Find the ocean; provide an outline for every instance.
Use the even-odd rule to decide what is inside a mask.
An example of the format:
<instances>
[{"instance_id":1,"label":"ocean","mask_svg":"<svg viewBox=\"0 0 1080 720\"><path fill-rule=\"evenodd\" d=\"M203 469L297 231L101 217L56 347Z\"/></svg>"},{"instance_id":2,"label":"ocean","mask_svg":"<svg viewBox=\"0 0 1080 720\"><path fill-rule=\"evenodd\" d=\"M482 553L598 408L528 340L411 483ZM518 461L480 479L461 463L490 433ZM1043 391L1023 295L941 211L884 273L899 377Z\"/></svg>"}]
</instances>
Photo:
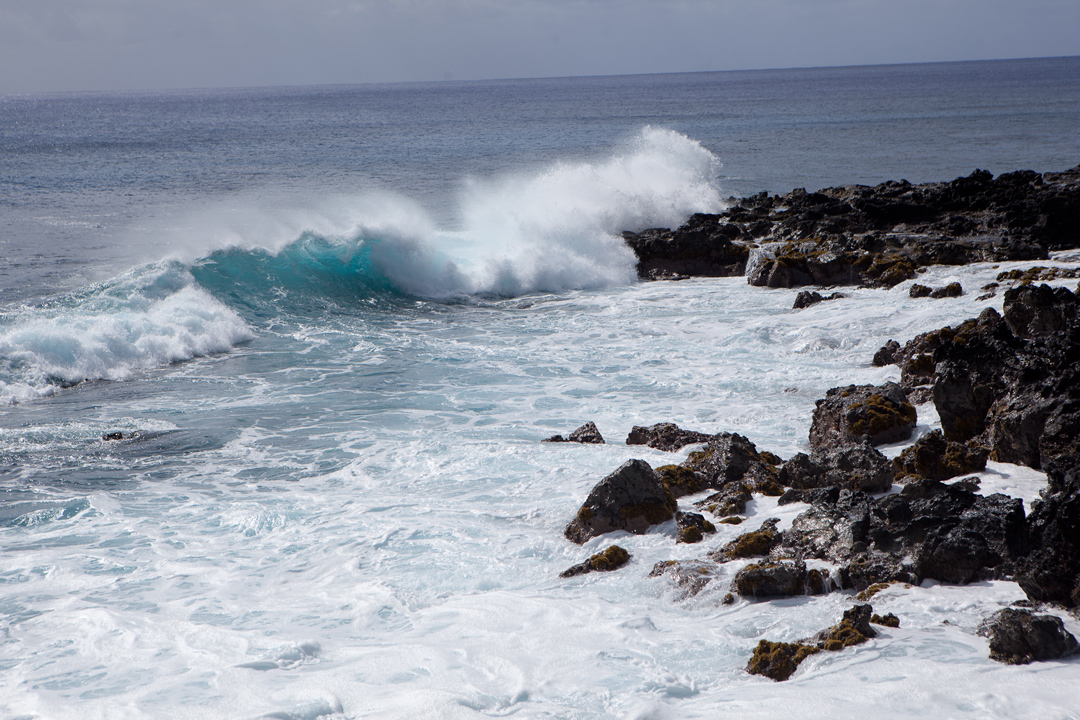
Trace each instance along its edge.
<instances>
[{"instance_id":1,"label":"ocean","mask_svg":"<svg viewBox=\"0 0 1080 720\"><path fill-rule=\"evenodd\" d=\"M722 604L739 560L694 598L648 572L659 560L692 559L775 516L783 529L807 506L756 497L742 526L725 526L701 545L676 545L674 523L572 545L562 532L594 484L631 457L664 466L687 456L624 444L631 427L669 421L692 430L737 432L784 458L805 450L813 405L832 386L898 379L898 370L869 363L882 343L964 320L1002 301L974 291L1017 263L930 268L920 283L962 282L965 295L938 301L909 299L909 281L888 290L845 288L846 298L793 312L794 290L752 288L743 277L640 283L621 231L676 226L694 212L720 212L734 196L890 180L943 181L981 169L1055 171L1080 164L1080 58L768 71L418 84L0 96L0 717L13 720L147 718L715 718L939 717L1062 720L1080 717L1080 664L1076 659L1018 667L995 664L976 629L989 614L1025 596L1014 582L889 587L871 602L902 621L864 646L813 656L784 684L744 672L757 641L803 639L838 621L852 594ZM1039 471L990 462L980 487L1034 501L1047 480ZM559 573L614 542L631 551L631 564L617 571L560 580ZM592 420L607 445L541 444ZM918 405L920 434L938 426L934 407ZM1041 264L1080 265L1080 253L1064 252ZM1080 635L1080 620L1063 613L1067 628Z\"/></svg>"}]
</instances>

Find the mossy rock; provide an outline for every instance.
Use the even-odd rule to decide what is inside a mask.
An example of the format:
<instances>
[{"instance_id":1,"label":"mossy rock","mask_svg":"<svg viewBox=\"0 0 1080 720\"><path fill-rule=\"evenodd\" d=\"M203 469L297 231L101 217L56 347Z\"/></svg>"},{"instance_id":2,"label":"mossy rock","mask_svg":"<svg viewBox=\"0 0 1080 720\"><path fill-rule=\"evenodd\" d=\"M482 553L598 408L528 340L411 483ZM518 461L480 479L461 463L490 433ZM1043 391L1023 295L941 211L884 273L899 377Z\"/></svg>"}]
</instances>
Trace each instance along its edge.
<instances>
[{"instance_id":1,"label":"mossy rock","mask_svg":"<svg viewBox=\"0 0 1080 720\"><path fill-rule=\"evenodd\" d=\"M830 651L837 651L867 642L869 638L857 629L850 621L844 620L839 624L830 628L824 636L822 649Z\"/></svg>"},{"instance_id":2,"label":"mossy rock","mask_svg":"<svg viewBox=\"0 0 1080 720\"><path fill-rule=\"evenodd\" d=\"M777 681L787 680L795 671L800 663L808 657L821 651L817 647L800 643L791 643L773 642L762 639L755 649L747 667L747 671L752 674L762 675Z\"/></svg>"},{"instance_id":3,"label":"mossy rock","mask_svg":"<svg viewBox=\"0 0 1080 720\"><path fill-rule=\"evenodd\" d=\"M881 436L899 426L914 425L917 419L917 412L910 402L904 401L898 405L879 394L874 394L861 403L853 403L848 409L847 419L852 432L857 436L869 435L873 438Z\"/></svg>"},{"instance_id":4,"label":"mossy rock","mask_svg":"<svg viewBox=\"0 0 1080 720\"><path fill-rule=\"evenodd\" d=\"M776 529L777 519L769 519L758 530L745 533L737 537L715 553L725 560L766 556L781 541L781 534Z\"/></svg>"},{"instance_id":5,"label":"mossy rock","mask_svg":"<svg viewBox=\"0 0 1080 720\"><path fill-rule=\"evenodd\" d=\"M875 583L856 594L856 599L864 602L868 601L879 592L889 587L893 583Z\"/></svg>"},{"instance_id":6,"label":"mossy rock","mask_svg":"<svg viewBox=\"0 0 1080 720\"><path fill-rule=\"evenodd\" d=\"M718 521L723 524L736 525L742 524L745 520L745 518L737 516L730 516L722 518Z\"/></svg>"},{"instance_id":7,"label":"mossy rock","mask_svg":"<svg viewBox=\"0 0 1080 720\"><path fill-rule=\"evenodd\" d=\"M899 619L895 614L889 613L883 616L875 614L871 616L871 622L875 624L887 627L897 628L901 625Z\"/></svg>"},{"instance_id":8,"label":"mossy rock","mask_svg":"<svg viewBox=\"0 0 1080 720\"><path fill-rule=\"evenodd\" d=\"M678 465L668 465L656 468L663 484L676 498L697 493L703 489L703 477L691 469Z\"/></svg>"},{"instance_id":9,"label":"mossy rock","mask_svg":"<svg viewBox=\"0 0 1080 720\"><path fill-rule=\"evenodd\" d=\"M612 545L602 552L591 556L588 560L570 568L559 574L563 579L593 572L607 572L615 570L627 564L631 556L627 550L617 545Z\"/></svg>"}]
</instances>

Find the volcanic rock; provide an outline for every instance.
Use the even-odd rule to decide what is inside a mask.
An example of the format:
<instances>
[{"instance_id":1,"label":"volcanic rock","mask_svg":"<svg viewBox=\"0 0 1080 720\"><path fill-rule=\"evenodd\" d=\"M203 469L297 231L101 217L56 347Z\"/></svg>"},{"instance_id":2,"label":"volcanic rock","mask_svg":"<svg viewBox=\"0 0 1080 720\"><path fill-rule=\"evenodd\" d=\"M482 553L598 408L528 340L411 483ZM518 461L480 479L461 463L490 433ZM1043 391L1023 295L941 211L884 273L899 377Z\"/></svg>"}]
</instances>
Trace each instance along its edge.
<instances>
[{"instance_id":1,"label":"volcanic rock","mask_svg":"<svg viewBox=\"0 0 1080 720\"><path fill-rule=\"evenodd\" d=\"M909 438L916 424L917 413L913 405L909 402L903 389L895 383L890 382L882 386L864 385L833 388L828 391L825 398L818 401L813 416L809 439L812 448L835 449L847 446L861 444L864 436L869 436L873 445L896 442Z\"/></svg>"},{"instance_id":2,"label":"volcanic rock","mask_svg":"<svg viewBox=\"0 0 1080 720\"><path fill-rule=\"evenodd\" d=\"M694 431L684 430L673 423L659 423L648 427L640 426L634 426L626 440L626 445L645 445L652 448L672 452L677 451L687 445L708 442L712 436L708 434Z\"/></svg>"},{"instance_id":3,"label":"volcanic rock","mask_svg":"<svg viewBox=\"0 0 1080 720\"><path fill-rule=\"evenodd\" d=\"M866 437L862 444L852 445L829 451L815 450L808 456L802 453L795 455L784 464L778 475L780 484L796 489L805 489L834 487L871 493L888 492L894 479L895 471L893 463L871 445Z\"/></svg>"},{"instance_id":4,"label":"volcanic rock","mask_svg":"<svg viewBox=\"0 0 1080 720\"><path fill-rule=\"evenodd\" d=\"M582 544L592 537L618 530L623 530L637 534L643 534L652 526L672 519L677 508L677 502L671 493L665 489L656 472L644 460L629 460L595 486L573 520L567 525L564 534L572 542Z\"/></svg>"},{"instance_id":5,"label":"volcanic rock","mask_svg":"<svg viewBox=\"0 0 1080 720\"><path fill-rule=\"evenodd\" d=\"M545 439L543 442L573 442L587 444L606 444L593 421L590 421L578 428L565 438L561 435L555 435Z\"/></svg>"},{"instance_id":6,"label":"volcanic rock","mask_svg":"<svg viewBox=\"0 0 1080 720\"><path fill-rule=\"evenodd\" d=\"M674 514L677 525L677 543L697 543L703 540L705 534L711 534L716 532L716 527L700 514L678 511Z\"/></svg>"},{"instance_id":7,"label":"volcanic rock","mask_svg":"<svg viewBox=\"0 0 1080 720\"><path fill-rule=\"evenodd\" d=\"M947 441L940 430L935 430L922 436L910 447L906 449L893 461L902 482L907 478L920 477L935 480L943 480L984 470L989 450L980 446L973 446Z\"/></svg>"},{"instance_id":8,"label":"volcanic rock","mask_svg":"<svg viewBox=\"0 0 1080 720\"><path fill-rule=\"evenodd\" d=\"M1056 660L1076 654L1080 651L1076 638L1065 629L1061 618L1049 615L1033 615L1030 611L1013 608L1006 608L994 614L979 631L990 639L990 658L1006 664L1026 664L1036 661Z\"/></svg>"},{"instance_id":9,"label":"volcanic rock","mask_svg":"<svg viewBox=\"0 0 1080 720\"><path fill-rule=\"evenodd\" d=\"M584 562L573 566L560 573L560 577L567 578L598 571L613 571L627 564L631 556L625 549L617 545L612 545L602 552L594 555Z\"/></svg>"}]
</instances>

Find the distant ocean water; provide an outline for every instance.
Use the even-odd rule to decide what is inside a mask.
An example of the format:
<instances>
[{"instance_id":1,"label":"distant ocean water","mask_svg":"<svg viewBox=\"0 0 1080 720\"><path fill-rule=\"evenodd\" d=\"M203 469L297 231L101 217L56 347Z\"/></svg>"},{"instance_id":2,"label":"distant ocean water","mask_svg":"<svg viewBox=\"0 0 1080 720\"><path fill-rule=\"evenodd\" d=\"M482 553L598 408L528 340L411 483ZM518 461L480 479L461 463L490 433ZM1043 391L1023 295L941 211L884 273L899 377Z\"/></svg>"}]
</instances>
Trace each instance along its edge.
<instances>
[{"instance_id":1,"label":"distant ocean water","mask_svg":"<svg viewBox=\"0 0 1080 720\"><path fill-rule=\"evenodd\" d=\"M974 630L984 616L1023 595L1013 583L893 589L875 598L875 609L900 615L902 627L863 647L809 662L791 682L777 685L742 672L757 640L798 640L838 620L847 595L722 606L723 582L688 601L647 571L659 560L700 557L703 547L675 545L672 526L572 546L561 533L594 483L632 456L660 466L683 457L622 444L632 426L669 420L696 431L736 431L783 458L804 449L814 401L834 385L888 380L896 370L868 364L879 345L973 316L1001 299L910 300L906 284L792 312L793 291L750 288L742 278L640 284L619 231L677 225L691 213L720 211L729 196L889 180L944 181L976 170L1062 170L1080 164L1080 57L971 63L490 82L0 97L0 716L7 718L312 718L517 716L531 718L837 717L1074 718L1080 703L1076 661L1024 669L996 665ZM560 581L558 573L614 541L631 550L633 562L616 573ZM1034 500L1046 478L1036 471L991 463L982 488ZM980 287L1006 267L931 268L928 279ZM594 419L609 445L566 447L538 443ZM788 524L802 507L758 498L739 533L773 516ZM921 432L935 427L933 406L919 406Z\"/></svg>"}]
</instances>

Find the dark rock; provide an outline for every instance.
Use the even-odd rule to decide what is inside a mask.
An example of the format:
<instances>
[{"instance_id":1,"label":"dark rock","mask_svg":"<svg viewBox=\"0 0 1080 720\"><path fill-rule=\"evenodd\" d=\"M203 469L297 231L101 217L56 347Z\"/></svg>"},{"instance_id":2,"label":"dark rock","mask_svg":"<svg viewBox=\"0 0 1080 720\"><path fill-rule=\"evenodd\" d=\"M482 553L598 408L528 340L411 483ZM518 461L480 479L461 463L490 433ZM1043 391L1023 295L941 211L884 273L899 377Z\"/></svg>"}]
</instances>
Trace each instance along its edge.
<instances>
[{"instance_id":1,"label":"dark rock","mask_svg":"<svg viewBox=\"0 0 1080 720\"><path fill-rule=\"evenodd\" d=\"M603 552L594 555L584 562L573 566L560 574L561 578L567 578L598 571L613 571L627 564L631 556L625 549L617 545L612 545Z\"/></svg>"},{"instance_id":2,"label":"dark rock","mask_svg":"<svg viewBox=\"0 0 1080 720\"><path fill-rule=\"evenodd\" d=\"M712 436L701 432L683 430L673 423L660 423L648 427L634 426L626 440L626 445L645 445L652 448L672 452L677 451L687 445L708 442Z\"/></svg>"},{"instance_id":3,"label":"dark rock","mask_svg":"<svg viewBox=\"0 0 1080 720\"><path fill-rule=\"evenodd\" d=\"M700 514L677 511L675 515L677 526L677 543L694 543L701 542L706 534L711 534L716 532L715 526Z\"/></svg>"},{"instance_id":4,"label":"dark rock","mask_svg":"<svg viewBox=\"0 0 1080 720\"><path fill-rule=\"evenodd\" d=\"M889 339L886 344L875 353L872 362L875 367L882 367L896 362L895 357L897 352L901 347L897 341Z\"/></svg>"},{"instance_id":5,"label":"dark rock","mask_svg":"<svg viewBox=\"0 0 1080 720\"><path fill-rule=\"evenodd\" d=\"M714 563L699 561L665 561L656 563L648 577L668 576L684 593L684 597L693 597L706 587L718 574L718 566Z\"/></svg>"},{"instance_id":6,"label":"dark rock","mask_svg":"<svg viewBox=\"0 0 1080 720\"><path fill-rule=\"evenodd\" d=\"M748 565L738 572L733 581L733 588L737 594L743 597L761 598L794 596L807 594L807 570L803 561L785 562L764 561Z\"/></svg>"},{"instance_id":7,"label":"dark rock","mask_svg":"<svg viewBox=\"0 0 1080 720\"><path fill-rule=\"evenodd\" d=\"M944 480L958 476L984 470L989 452L986 448L947 441L940 430L935 430L922 436L910 447L905 449L894 461L901 483L907 478L920 477L935 480Z\"/></svg>"},{"instance_id":8,"label":"dark rock","mask_svg":"<svg viewBox=\"0 0 1080 720\"><path fill-rule=\"evenodd\" d=\"M793 305L793 309L802 309L821 302L824 301L824 297L819 293L812 291L802 291L799 292Z\"/></svg>"},{"instance_id":9,"label":"dark rock","mask_svg":"<svg viewBox=\"0 0 1080 720\"><path fill-rule=\"evenodd\" d=\"M637 233L623 232L623 238L638 257L638 273L641 278L652 279L683 276L723 277L743 274L750 248L738 238L752 239L752 234L741 225L724 223L718 215L695 214L678 230L654 229Z\"/></svg>"},{"instance_id":10,"label":"dark rock","mask_svg":"<svg viewBox=\"0 0 1080 720\"><path fill-rule=\"evenodd\" d=\"M705 499L694 503L695 507L705 510L718 517L727 517L745 512L747 503L753 498L750 488L742 483L729 483L720 491L711 495Z\"/></svg>"},{"instance_id":11,"label":"dark rock","mask_svg":"<svg viewBox=\"0 0 1080 720\"><path fill-rule=\"evenodd\" d=\"M794 672L799 664L807 657L821 651L818 647L801 643L791 643L773 642L762 639L755 649L746 669L751 674L763 675L777 681L787 680Z\"/></svg>"},{"instance_id":12,"label":"dark rock","mask_svg":"<svg viewBox=\"0 0 1080 720\"><path fill-rule=\"evenodd\" d=\"M1076 654L1080 651L1076 638L1066 630L1060 618L1049 615L1033 615L1029 611L1012 608L1006 608L994 614L979 631L990 639L990 659L1009 664L1026 664L1036 661L1056 660Z\"/></svg>"},{"instance_id":13,"label":"dark rock","mask_svg":"<svg viewBox=\"0 0 1080 720\"><path fill-rule=\"evenodd\" d=\"M913 284L909 291L909 297L916 299L930 296L932 292L931 288L927 286L919 284Z\"/></svg>"},{"instance_id":14,"label":"dark rock","mask_svg":"<svg viewBox=\"0 0 1080 720\"><path fill-rule=\"evenodd\" d=\"M869 639L877 636L877 631L871 627L871 621L873 614L873 607L868 604L857 604L844 612L840 623L818 634L814 639L818 646L825 650L834 651L855 645L864 643Z\"/></svg>"},{"instance_id":15,"label":"dark rock","mask_svg":"<svg viewBox=\"0 0 1080 720\"><path fill-rule=\"evenodd\" d=\"M769 483L775 483L776 472L770 463L766 462L758 452L753 443L741 435L729 433L719 433L711 438L702 450L691 453L680 466L701 475L702 483L699 489L722 489L727 483L741 482L756 489Z\"/></svg>"},{"instance_id":16,"label":"dark rock","mask_svg":"<svg viewBox=\"0 0 1080 720\"><path fill-rule=\"evenodd\" d=\"M710 559L720 562L724 562L734 559L761 556L767 556L773 548L777 546L782 539L782 535L776 528L779 519L771 518L764 522L758 530L744 533L717 550L712 551L709 555Z\"/></svg>"},{"instance_id":17,"label":"dark rock","mask_svg":"<svg viewBox=\"0 0 1080 720\"><path fill-rule=\"evenodd\" d=\"M1059 333L1077 325L1078 303L1076 295L1065 288L1055 288L1044 284L1039 286L1027 285L1008 290L1005 294L1004 319L1009 328L1017 337L1026 339Z\"/></svg>"},{"instance_id":18,"label":"dark rock","mask_svg":"<svg viewBox=\"0 0 1080 720\"><path fill-rule=\"evenodd\" d=\"M1031 600L1057 603L1067 607L1080 607L1080 465L1059 479L1051 478L1050 492L1042 500L1035 503L1027 525L1027 553L1016 577L1018 583Z\"/></svg>"},{"instance_id":19,"label":"dark rock","mask_svg":"<svg viewBox=\"0 0 1080 720\"><path fill-rule=\"evenodd\" d=\"M893 463L864 439L864 443L857 445L851 445L830 451L814 450L810 456L800 453L788 460L778 474L779 483L795 489L805 489L834 487L871 493L880 493L889 490L894 479L895 471Z\"/></svg>"},{"instance_id":20,"label":"dark rock","mask_svg":"<svg viewBox=\"0 0 1080 720\"><path fill-rule=\"evenodd\" d=\"M941 288L936 288L930 293L930 297L933 299L949 298L962 296L963 292L962 285L958 282L953 282Z\"/></svg>"},{"instance_id":21,"label":"dark rock","mask_svg":"<svg viewBox=\"0 0 1080 720\"><path fill-rule=\"evenodd\" d=\"M117 441L125 439L124 433L119 431L114 431L102 435L102 441Z\"/></svg>"},{"instance_id":22,"label":"dark rock","mask_svg":"<svg viewBox=\"0 0 1080 720\"><path fill-rule=\"evenodd\" d=\"M891 382L881 386L868 385L840 387L829 390L824 399L818 401L813 416L809 439L812 448L831 449L860 444L865 436L870 436L872 444L876 445L900 441L909 438L916 424L917 412L900 386Z\"/></svg>"},{"instance_id":23,"label":"dark rock","mask_svg":"<svg viewBox=\"0 0 1080 720\"><path fill-rule=\"evenodd\" d=\"M591 421L573 431L566 439L561 435L555 435L545 439L543 442L573 442L587 444L604 444L605 442L594 423Z\"/></svg>"},{"instance_id":24,"label":"dark rock","mask_svg":"<svg viewBox=\"0 0 1080 720\"><path fill-rule=\"evenodd\" d=\"M887 613L886 615L882 616L876 614L872 615L870 622L879 625L887 627L896 628L900 627L900 620L894 613Z\"/></svg>"},{"instance_id":25,"label":"dark rock","mask_svg":"<svg viewBox=\"0 0 1080 720\"><path fill-rule=\"evenodd\" d=\"M573 542L582 544L592 537L618 530L623 530L637 534L643 534L653 525L672 519L678 504L670 492L664 488L657 473L643 460L630 460L595 486L573 520L567 525L564 535Z\"/></svg>"}]
</instances>

